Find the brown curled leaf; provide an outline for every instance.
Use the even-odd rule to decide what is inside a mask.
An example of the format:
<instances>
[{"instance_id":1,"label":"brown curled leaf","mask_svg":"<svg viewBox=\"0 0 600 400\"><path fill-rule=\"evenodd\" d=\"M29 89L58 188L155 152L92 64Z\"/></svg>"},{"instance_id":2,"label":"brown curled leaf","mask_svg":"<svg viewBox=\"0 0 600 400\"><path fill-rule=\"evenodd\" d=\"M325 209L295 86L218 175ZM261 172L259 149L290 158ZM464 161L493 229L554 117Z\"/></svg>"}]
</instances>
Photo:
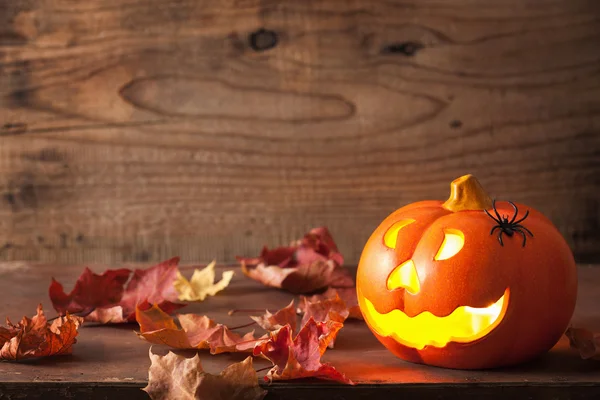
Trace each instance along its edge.
<instances>
[{"instance_id":1,"label":"brown curled leaf","mask_svg":"<svg viewBox=\"0 0 600 400\"><path fill-rule=\"evenodd\" d=\"M169 400L173 399L182 400L262 400L267 392L258 385L258 378L253 366L252 357L247 357L244 361L230 365L223 370L219 375L210 374L204 371L198 353L192 358L187 358L170 352L164 356L153 354L151 348L149 353L151 361L147 386L142 389L149 395L152 400Z\"/></svg>"},{"instance_id":2,"label":"brown curled leaf","mask_svg":"<svg viewBox=\"0 0 600 400\"><path fill-rule=\"evenodd\" d=\"M71 354L73 345L77 342L76 338L79 328L83 322L82 318L68 314L63 317L59 317L50 324L47 320L40 304L34 317L30 318L24 317L18 324L13 324L7 318L7 327L0 327L0 360L11 361L18 361L26 359L59 355Z\"/></svg>"}]
</instances>

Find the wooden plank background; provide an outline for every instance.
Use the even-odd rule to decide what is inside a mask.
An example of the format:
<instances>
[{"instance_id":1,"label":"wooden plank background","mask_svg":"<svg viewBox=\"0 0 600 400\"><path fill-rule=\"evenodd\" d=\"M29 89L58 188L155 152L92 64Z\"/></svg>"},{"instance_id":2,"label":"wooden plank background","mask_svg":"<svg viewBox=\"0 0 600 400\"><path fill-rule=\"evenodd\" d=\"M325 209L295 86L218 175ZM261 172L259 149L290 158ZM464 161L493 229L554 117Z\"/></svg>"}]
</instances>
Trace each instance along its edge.
<instances>
[{"instance_id":1,"label":"wooden plank background","mask_svg":"<svg viewBox=\"0 0 600 400\"><path fill-rule=\"evenodd\" d=\"M473 172L493 195L529 204L547 214L562 231L580 262L600 261L600 1L594 0L65 0L0 0L0 259L71 263L149 261L181 255L183 260L233 262L235 255L255 255L263 244L278 245L300 236L312 226L328 225L349 263L356 263L366 238L384 217L398 207L420 199L447 197L451 179Z\"/></svg>"}]
</instances>

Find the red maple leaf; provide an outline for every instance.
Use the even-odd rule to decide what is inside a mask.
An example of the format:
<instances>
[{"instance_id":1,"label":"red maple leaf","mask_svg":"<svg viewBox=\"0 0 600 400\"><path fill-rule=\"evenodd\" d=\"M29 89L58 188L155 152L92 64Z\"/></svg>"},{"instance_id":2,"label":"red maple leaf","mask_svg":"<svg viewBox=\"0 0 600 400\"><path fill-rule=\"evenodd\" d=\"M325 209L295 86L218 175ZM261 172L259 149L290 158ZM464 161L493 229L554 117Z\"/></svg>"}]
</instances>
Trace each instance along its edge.
<instances>
[{"instance_id":1,"label":"red maple leaf","mask_svg":"<svg viewBox=\"0 0 600 400\"><path fill-rule=\"evenodd\" d=\"M318 227L310 230L303 238L296 242L299 251L296 254L296 258L299 264L306 263L310 263L315 258L321 256L334 261L338 265L343 265L344 259L342 255L339 251L328 228L324 227Z\"/></svg>"},{"instance_id":2,"label":"red maple leaf","mask_svg":"<svg viewBox=\"0 0 600 400\"><path fill-rule=\"evenodd\" d=\"M124 285L130 277L131 271L127 269L108 270L100 275L93 273L87 266L77 281L72 291L68 294L65 293L62 285L53 278L49 290L50 298L56 311L63 315L67 312L74 313L85 313L94 309L116 305L120 302L124 291Z\"/></svg>"},{"instance_id":3,"label":"red maple leaf","mask_svg":"<svg viewBox=\"0 0 600 400\"><path fill-rule=\"evenodd\" d=\"M271 314L268 310L261 316L250 316L250 318L256 322L263 329L271 331L276 330L286 325L290 325L293 332L296 328L297 318L293 299L289 305L275 312L275 314Z\"/></svg>"},{"instance_id":4,"label":"red maple leaf","mask_svg":"<svg viewBox=\"0 0 600 400\"><path fill-rule=\"evenodd\" d=\"M175 320L165 313L158 306L154 305L145 310L138 306L136 313L136 319L140 326L140 332L138 336L153 344L161 344L180 349L210 349L211 354L217 354L227 352L251 352L255 344L262 339L255 339L252 331L243 336L237 334L224 325L218 324L206 316L191 314L181 314L177 316L181 329L176 325Z\"/></svg>"},{"instance_id":5,"label":"red maple leaf","mask_svg":"<svg viewBox=\"0 0 600 400\"><path fill-rule=\"evenodd\" d=\"M265 246L264 246L259 257L251 258L242 258L238 257L239 260L244 260L247 266L257 265L264 262L267 265L275 265L284 268L296 266L296 262L294 259L294 255L296 251L296 246L280 247L270 250Z\"/></svg>"},{"instance_id":6,"label":"red maple leaf","mask_svg":"<svg viewBox=\"0 0 600 400\"><path fill-rule=\"evenodd\" d=\"M18 323L13 325L7 317L7 328L0 327L0 360L15 361L31 358L68 354L72 353L72 347L76 342L79 326L84 322L82 318L68 314L66 316L57 318L50 324L46 319L40 303L36 315L30 319L25 317Z\"/></svg>"},{"instance_id":7,"label":"red maple leaf","mask_svg":"<svg viewBox=\"0 0 600 400\"><path fill-rule=\"evenodd\" d=\"M354 281L346 269L342 268L343 258L326 227L311 229L302 239L294 241L289 246L276 248L272 250L264 247L259 257L249 258L237 257L245 275L267 286L279 288L295 293L308 293L328 286L337 287L354 287Z\"/></svg>"},{"instance_id":8,"label":"red maple leaf","mask_svg":"<svg viewBox=\"0 0 600 400\"><path fill-rule=\"evenodd\" d=\"M333 321L343 323L349 315L349 311L345 304L336 293L335 298L329 298L316 301L309 301L306 297L302 297L301 301L303 305L304 314L301 325L305 325L311 318L318 322L324 322ZM330 348L334 348L334 338L329 342L328 347Z\"/></svg>"},{"instance_id":9,"label":"red maple leaf","mask_svg":"<svg viewBox=\"0 0 600 400\"><path fill-rule=\"evenodd\" d=\"M177 300L178 294L173 284L177 277L179 257L175 257L149 268L132 271L128 269L108 270L101 275L94 274L87 267L77 281L73 290L67 295L64 291L62 285L53 279L49 290L50 298L56 311L62 314L66 312L74 313L87 312L93 311L84 317L86 321L105 323L119 323L135 321L135 314L136 306L145 302L157 304L163 311L170 313L185 305L172 302ZM123 287L128 280L127 287Z\"/></svg>"},{"instance_id":10,"label":"red maple leaf","mask_svg":"<svg viewBox=\"0 0 600 400\"><path fill-rule=\"evenodd\" d=\"M257 356L261 355L270 360L274 365L264 378L266 381L298 379L311 377L335 381L348 384L354 384L351 380L335 369L331 364L321 363L321 358L331 340L333 340L343 325L336 321L316 322L311 317L292 340L292 331L289 324L271 333L268 340L258 343L254 348L253 354Z\"/></svg>"},{"instance_id":11,"label":"red maple leaf","mask_svg":"<svg viewBox=\"0 0 600 400\"><path fill-rule=\"evenodd\" d=\"M178 265L181 258L175 257L148 269L140 270L142 269L135 270L132 278L128 283L122 298L119 304L123 309L123 315L125 320L130 321L135 321L136 306L145 302L156 304L166 313L170 313L186 305L174 303L178 298L178 294L173 284L178 276Z\"/></svg>"},{"instance_id":12,"label":"red maple leaf","mask_svg":"<svg viewBox=\"0 0 600 400\"><path fill-rule=\"evenodd\" d=\"M313 295L309 297L301 296L298 308L298 313L303 313L307 303L314 303L328 299L332 299L339 297L343 302L348 310L348 319L363 319L358 303L356 288L331 288L331 287L322 293Z\"/></svg>"},{"instance_id":13,"label":"red maple leaf","mask_svg":"<svg viewBox=\"0 0 600 400\"><path fill-rule=\"evenodd\" d=\"M337 265L342 265L344 260L335 243L330 233L326 227L312 228L302 239L292 241L289 246L282 246L269 250L267 246L264 246L259 257L248 258L240 257L236 257L239 261L244 263L249 268L254 267L260 264L278 266L282 268L292 268L304 264L309 264L318 260L325 261L330 260L334 261Z\"/></svg>"}]
</instances>

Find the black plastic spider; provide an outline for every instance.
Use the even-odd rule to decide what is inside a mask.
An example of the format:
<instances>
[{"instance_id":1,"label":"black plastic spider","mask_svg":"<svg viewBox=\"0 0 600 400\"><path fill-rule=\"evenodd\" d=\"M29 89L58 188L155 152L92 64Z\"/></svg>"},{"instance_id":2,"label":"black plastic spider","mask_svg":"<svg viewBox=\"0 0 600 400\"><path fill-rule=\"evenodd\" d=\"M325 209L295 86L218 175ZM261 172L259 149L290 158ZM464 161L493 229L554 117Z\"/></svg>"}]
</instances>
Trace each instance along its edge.
<instances>
[{"instance_id":1,"label":"black plastic spider","mask_svg":"<svg viewBox=\"0 0 600 400\"><path fill-rule=\"evenodd\" d=\"M518 220L515 220L518 213L518 208L513 202L509 201L508 202L514 209L514 214L509 222L509 215L502 216L499 214L495 205L496 201L494 198L492 205L497 218L493 216L486 210L484 210L488 216L499 224L491 228L490 235L493 234L496 229L500 229L498 235L498 239L501 245L503 246L502 234L504 233L510 237L512 237L515 232L523 234L523 241L522 246L524 247L526 243L526 233L530 234L532 238L533 236L532 232L522 225L520 223L528 217L529 211L528 209L523 217Z\"/></svg>"}]
</instances>

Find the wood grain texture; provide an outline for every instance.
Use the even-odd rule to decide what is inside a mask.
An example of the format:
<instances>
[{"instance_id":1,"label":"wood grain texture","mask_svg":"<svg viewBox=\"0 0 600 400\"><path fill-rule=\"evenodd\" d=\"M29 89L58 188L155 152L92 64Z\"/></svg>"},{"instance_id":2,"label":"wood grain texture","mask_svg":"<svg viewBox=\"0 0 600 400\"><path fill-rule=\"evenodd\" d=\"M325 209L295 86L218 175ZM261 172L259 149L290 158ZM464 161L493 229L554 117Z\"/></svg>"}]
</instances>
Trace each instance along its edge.
<instances>
[{"instance_id":1,"label":"wood grain texture","mask_svg":"<svg viewBox=\"0 0 600 400\"><path fill-rule=\"evenodd\" d=\"M231 262L236 255L255 255L263 244L278 245L298 237L313 226L328 225L349 263L357 263L364 241L383 218L398 207L420 199L446 199L451 179L473 172L494 196L526 203L547 214L566 237L579 261L600 260L600 2L593 0L357 0L351 1L237 0L0 0L0 260L22 259L55 262L120 262L158 260L181 254L183 260Z\"/></svg>"}]
</instances>

